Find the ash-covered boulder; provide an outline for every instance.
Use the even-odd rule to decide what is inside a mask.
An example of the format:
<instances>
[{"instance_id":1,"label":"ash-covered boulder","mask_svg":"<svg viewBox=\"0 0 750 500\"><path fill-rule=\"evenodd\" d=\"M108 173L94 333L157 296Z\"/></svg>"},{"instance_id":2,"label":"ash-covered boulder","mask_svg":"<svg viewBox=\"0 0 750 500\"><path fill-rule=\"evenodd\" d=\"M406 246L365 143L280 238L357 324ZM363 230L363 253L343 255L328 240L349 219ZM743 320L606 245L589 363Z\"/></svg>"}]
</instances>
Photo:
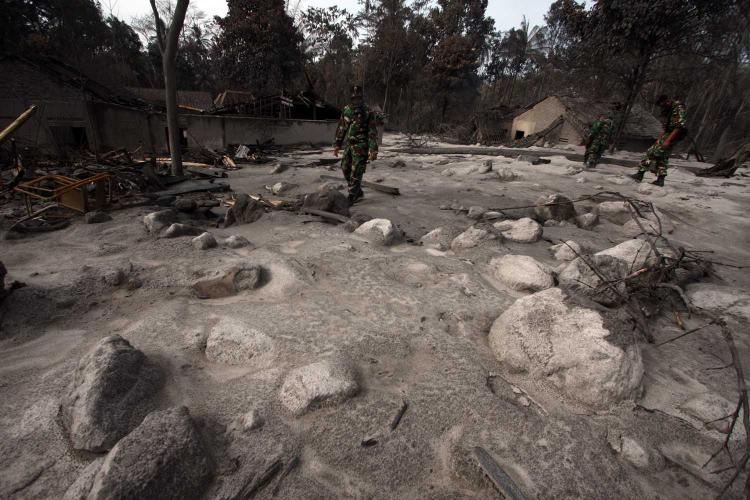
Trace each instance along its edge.
<instances>
[{"instance_id":1,"label":"ash-covered boulder","mask_svg":"<svg viewBox=\"0 0 750 500\"><path fill-rule=\"evenodd\" d=\"M524 255L503 255L503 256L492 259L489 266L495 278L513 290L522 291L534 292L549 288L554 286L554 280L552 270L532 257Z\"/></svg>"},{"instance_id":2,"label":"ash-covered boulder","mask_svg":"<svg viewBox=\"0 0 750 500\"><path fill-rule=\"evenodd\" d=\"M356 371L348 361L342 358L334 357L317 362L292 370L286 377L281 389L279 397L282 405L295 415L301 415L319 406L328 405L342 402L357 394L359 387Z\"/></svg>"},{"instance_id":3,"label":"ash-covered boulder","mask_svg":"<svg viewBox=\"0 0 750 500\"><path fill-rule=\"evenodd\" d=\"M477 220L481 219L483 216L487 211L487 209L483 207L479 206L471 206L468 211L467 216L472 219Z\"/></svg>"},{"instance_id":4,"label":"ash-covered boulder","mask_svg":"<svg viewBox=\"0 0 750 500\"><path fill-rule=\"evenodd\" d=\"M560 287L572 294L585 296L598 303L609 306L621 303L626 296L626 287L624 282L617 282L603 287L604 282L600 275L609 282L618 280L628 275L628 265L620 259L607 255L593 255L574 259L559 273L558 278Z\"/></svg>"},{"instance_id":5,"label":"ash-covered boulder","mask_svg":"<svg viewBox=\"0 0 750 500\"><path fill-rule=\"evenodd\" d=\"M108 450L121 438L137 426L152 407L152 399L161 386L163 379L162 371L140 351L134 348L124 339L117 334L103 339L80 360L71 386L61 405L62 420L75 449L99 452Z\"/></svg>"},{"instance_id":6,"label":"ash-covered boulder","mask_svg":"<svg viewBox=\"0 0 750 500\"><path fill-rule=\"evenodd\" d=\"M140 425L117 443L104 459L92 482L91 489L85 497L90 500L160 499L199 499L213 476L213 463L201 439L187 408L178 407L149 413Z\"/></svg>"},{"instance_id":7,"label":"ash-covered boulder","mask_svg":"<svg viewBox=\"0 0 750 500\"><path fill-rule=\"evenodd\" d=\"M224 227L228 227L234 225L253 223L262 217L265 212L263 205L260 202L243 193L236 196L234 205L227 211L224 223Z\"/></svg>"},{"instance_id":8,"label":"ash-covered boulder","mask_svg":"<svg viewBox=\"0 0 750 500\"><path fill-rule=\"evenodd\" d=\"M571 261L575 259L584 252L578 243L572 240L569 240L563 243L552 245L549 249L553 254L555 259L559 261Z\"/></svg>"},{"instance_id":9,"label":"ash-covered boulder","mask_svg":"<svg viewBox=\"0 0 750 500\"><path fill-rule=\"evenodd\" d=\"M306 195L303 202L303 207L330 212L346 216L350 216L349 207L349 202L347 196L335 189L330 188L328 185L323 185L317 192Z\"/></svg>"},{"instance_id":10,"label":"ash-covered boulder","mask_svg":"<svg viewBox=\"0 0 750 500\"><path fill-rule=\"evenodd\" d=\"M577 226L582 229L591 229L599 223L599 216L594 211L589 213L584 213L576 216L574 220Z\"/></svg>"},{"instance_id":11,"label":"ash-covered boulder","mask_svg":"<svg viewBox=\"0 0 750 500\"><path fill-rule=\"evenodd\" d=\"M451 240L451 236L448 231L444 227L439 227L429 232L420 238L420 242L424 247L435 248L445 252L450 246Z\"/></svg>"},{"instance_id":12,"label":"ash-covered boulder","mask_svg":"<svg viewBox=\"0 0 750 500\"><path fill-rule=\"evenodd\" d=\"M611 331L605 324L605 319L600 312L571 304L559 288L551 288L519 299L493 323L489 336L490 347L501 364L511 371L528 373L534 379L549 381L564 394L574 399L598 408L605 408L617 402L637 396L641 389L643 366L639 347L626 332Z\"/></svg>"},{"instance_id":13,"label":"ash-covered boulder","mask_svg":"<svg viewBox=\"0 0 750 500\"><path fill-rule=\"evenodd\" d=\"M475 247L485 240L494 238L494 235L483 229L477 228L472 226L462 233L455 237L452 241L450 246L452 250L458 250L467 249Z\"/></svg>"},{"instance_id":14,"label":"ash-covered boulder","mask_svg":"<svg viewBox=\"0 0 750 500\"><path fill-rule=\"evenodd\" d=\"M639 270L653 259L652 251L653 247L651 243L647 241L639 239L631 239L605 250L596 253L595 255L607 255L618 259L627 264L629 270L632 272Z\"/></svg>"},{"instance_id":15,"label":"ash-covered boulder","mask_svg":"<svg viewBox=\"0 0 750 500\"><path fill-rule=\"evenodd\" d=\"M269 336L244 322L224 316L212 328L208 336L205 353L207 358L214 362L232 365L238 365L246 363L260 355L270 352L273 347L273 341Z\"/></svg>"},{"instance_id":16,"label":"ash-covered boulder","mask_svg":"<svg viewBox=\"0 0 750 500\"><path fill-rule=\"evenodd\" d=\"M610 201L608 202L603 202L598 204L596 210L600 218L619 225L625 224L627 221L631 220L631 213L628 207L628 203L621 201Z\"/></svg>"},{"instance_id":17,"label":"ash-covered boulder","mask_svg":"<svg viewBox=\"0 0 750 500\"><path fill-rule=\"evenodd\" d=\"M379 245L388 246L393 244L398 238L399 234L398 230L389 219L372 219L358 226L354 231L355 233L365 237L371 242Z\"/></svg>"},{"instance_id":18,"label":"ash-covered boulder","mask_svg":"<svg viewBox=\"0 0 750 500\"><path fill-rule=\"evenodd\" d=\"M243 264L238 266L234 266L229 269L220 276L213 278L198 281L192 285L193 290L197 297L203 299L213 299L226 297L234 295L242 291L254 289L261 285L263 270L260 266L252 264Z\"/></svg>"},{"instance_id":19,"label":"ash-covered boulder","mask_svg":"<svg viewBox=\"0 0 750 500\"><path fill-rule=\"evenodd\" d=\"M508 240L519 243L532 243L537 241L541 238L543 231L542 226L530 218L522 218L517 220L508 220L497 222L493 225L495 229L500 230L503 237Z\"/></svg>"},{"instance_id":20,"label":"ash-covered boulder","mask_svg":"<svg viewBox=\"0 0 750 500\"><path fill-rule=\"evenodd\" d=\"M536 203L535 212L538 220L545 221L549 220L564 221L568 220L576 216L574 204L570 199L558 193L554 194L544 195L537 199Z\"/></svg>"},{"instance_id":21,"label":"ash-covered boulder","mask_svg":"<svg viewBox=\"0 0 750 500\"><path fill-rule=\"evenodd\" d=\"M221 243L224 247L235 249L248 247L252 247L252 243L243 236L235 235L230 235L230 236L222 240Z\"/></svg>"},{"instance_id":22,"label":"ash-covered boulder","mask_svg":"<svg viewBox=\"0 0 750 500\"><path fill-rule=\"evenodd\" d=\"M151 213L143 217L143 222L150 234L158 234L164 229L177 221L177 214L172 208Z\"/></svg>"},{"instance_id":23,"label":"ash-covered boulder","mask_svg":"<svg viewBox=\"0 0 750 500\"><path fill-rule=\"evenodd\" d=\"M204 231L200 228L184 224L178 223L172 223L167 229L162 232L162 237L167 238L173 238L187 236L196 236L202 234Z\"/></svg>"}]
</instances>

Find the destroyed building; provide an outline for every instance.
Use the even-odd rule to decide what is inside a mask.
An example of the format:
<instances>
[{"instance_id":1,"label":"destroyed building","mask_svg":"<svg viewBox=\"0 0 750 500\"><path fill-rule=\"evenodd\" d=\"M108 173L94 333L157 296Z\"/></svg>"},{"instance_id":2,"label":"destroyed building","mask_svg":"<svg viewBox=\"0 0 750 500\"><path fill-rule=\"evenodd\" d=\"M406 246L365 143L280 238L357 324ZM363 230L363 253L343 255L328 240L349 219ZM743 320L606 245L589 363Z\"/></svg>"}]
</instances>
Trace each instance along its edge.
<instances>
[{"instance_id":1,"label":"destroyed building","mask_svg":"<svg viewBox=\"0 0 750 500\"><path fill-rule=\"evenodd\" d=\"M511 130L511 140L519 140L534 134L540 135L539 141L550 145L561 144L579 145L584 142L591 124L601 114L613 117L613 106L611 102L596 101L582 97L550 95L528 107L513 119ZM633 151L645 151L662 132L662 126L658 119L638 104L634 104L625 127L620 145L622 149Z\"/></svg>"},{"instance_id":2,"label":"destroyed building","mask_svg":"<svg viewBox=\"0 0 750 500\"><path fill-rule=\"evenodd\" d=\"M149 151L164 151L168 149L166 117L160 105L141 91L135 93L122 89L114 89L102 84L60 61L52 58L9 57L0 58L0 69L5 76L0 85L0 125L6 125L33 103L41 107L32 122L16 136L20 147L32 147L48 153L60 154L70 150L108 151L115 148L142 149ZM183 104L179 119L184 146L226 149L233 145L273 142L280 145L307 143L330 143L335 133L337 114L327 105L321 119L296 118L296 114L276 117L264 116L260 117L241 114L209 114L201 112L196 104ZM155 92L148 91L150 96L155 96Z\"/></svg>"}]
</instances>

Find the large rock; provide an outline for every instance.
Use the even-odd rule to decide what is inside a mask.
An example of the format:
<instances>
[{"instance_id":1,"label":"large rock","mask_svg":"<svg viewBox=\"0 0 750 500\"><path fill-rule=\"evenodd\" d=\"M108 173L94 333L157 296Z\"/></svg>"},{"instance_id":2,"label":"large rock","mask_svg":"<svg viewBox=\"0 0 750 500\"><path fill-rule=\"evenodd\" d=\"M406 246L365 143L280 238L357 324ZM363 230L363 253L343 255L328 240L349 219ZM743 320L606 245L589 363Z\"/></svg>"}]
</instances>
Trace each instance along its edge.
<instances>
[{"instance_id":1,"label":"large rock","mask_svg":"<svg viewBox=\"0 0 750 500\"><path fill-rule=\"evenodd\" d=\"M600 218L607 220L613 223L621 225L632 219L631 218L631 213L628 207L628 203L621 201L612 201L608 202L601 202L597 207L597 212Z\"/></svg>"},{"instance_id":2,"label":"large rock","mask_svg":"<svg viewBox=\"0 0 750 500\"><path fill-rule=\"evenodd\" d=\"M134 348L124 339L116 334L103 339L80 360L71 386L61 405L62 420L69 434L74 449L100 452L108 450L121 438L137 426L152 407L152 397L158 390L163 379L161 370L147 359L142 352Z\"/></svg>"},{"instance_id":3,"label":"large rock","mask_svg":"<svg viewBox=\"0 0 750 500\"><path fill-rule=\"evenodd\" d=\"M372 219L362 224L356 228L355 233L365 237L373 243L386 246L393 244L397 239L398 235L398 231L389 219Z\"/></svg>"},{"instance_id":4,"label":"large rock","mask_svg":"<svg viewBox=\"0 0 750 500\"><path fill-rule=\"evenodd\" d=\"M503 256L492 259L490 263L490 268L495 278L510 288L519 291L527 291L534 292L549 288L554 286L554 280L551 269L530 256L522 255L503 255Z\"/></svg>"},{"instance_id":5,"label":"large rock","mask_svg":"<svg viewBox=\"0 0 750 500\"><path fill-rule=\"evenodd\" d=\"M160 499L192 499L201 497L213 474L212 461L202 442L188 411L184 406L150 413L136 429L119 441L104 459L96 475L86 498L90 500Z\"/></svg>"},{"instance_id":6,"label":"large rock","mask_svg":"<svg viewBox=\"0 0 750 500\"><path fill-rule=\"evenodd\" d=\"M263 271L260 266L251 264L243 264L241 265L232 267L219 277L198 281L192 285L193 290L198 298L205 299L213 299L226 297L234 295L241 291L254 289L261 285Z\"/></svg>"},{"instance_id":7,"label":"large rock","mask_svg":"<svg viewBox=\"0 0 750 500\"><path fill-rule=\"evenodd\" d=\"M444 251L449 248L451 241L449 232L444 227L439 227L429 232L420 238L420 243L426 247L435 248Z\"/></svg>"},{"instance_id":8,"label":"large rock","mask_svg":"<svg viewBox=\"0 0 750 500\"><path fill-rule=\"evenodd\" d=\"M210 361L233 365L245 364L257 356L271 351L274 343L270 337L242 321L223 316L214 327L213 326L207 340L205 355Z\"/></svg>"},{"instance_id":9,"label":"large rock","mask_svg":"<svg viewBox=\"0 0 750 500\"><path fill-rule=\"evenodd\" d=\"M571 261L575 259L584 252L578 243L572 240L569 240L563 243L552 245L549 249L553 254L555 259L559 261Z\"/></svg>"},{"instance_id":10,"label":"large rock","mask_svg":"<svg viewBox=\"0 0 750 500\"><path fill-rule=\"evenodd\" d=\"M575 223L579 228L584 229L590 229L597 225L599 221L599 216L595 213L591 212L582 214L575 217Z\"/></svg>"},{"instance_id":11,"label":"large rock","mask_svg":"<svg viewBox=\"0 0 750 500\"><path fill-rule=\"evenodd\" d=\"M619 259L625 263L630 271L637 271L646 265L652 258L652 243L639 239L630 239L613 247L599 252L594 255L607 255Z\"/></svg>"},{"instance_id":12,"label":"large rock","mask_svg":"<svg viewBox=\"0 0 750 500\"><path fill-rule=\"evenodd\" d=\"M604 281L600 278L600 274L608 281L615 281L628 275L628 265L619 259L608 255L595 255L573 259L558 275L560 287L571 293L587 297L601 304L610 306L621 303L626 295L626 285L622 282L603 287ZM598 272L593 270L592 265Z\"/></svg>"},{"instance_id":13,"label":"large rock","mask_svg":"<svg viewBox=\"0 0 750 500\"><path fill-rule=\"evenodd\" d=\"M224 240L220 243L225 247L235 249L247 247L252 246L252 243L243 236L235 235L231 235Z\"/></svg>"},{"instance_id":14,"label":"large rock","mask_svg":"<svg viewBox=\"0 0 750 500\"><path fill-rule=\"evenodd\" d=\"M192 239L191 243L195 249L200 250L204 250L217 247L218 245L217 241L213 235L209 232L205 232L200 235Z\"/></svg>"},{"instance_id":15,"label":"large rock","mask_svg":"<svg viewBox=\"0 0 750 500\"><path fill-rule=\"evenodd\" d=\"M728 314L737 318L743 321L750 321L750 294L742 289L709 283L695 283L687 286L686 290L687 296L695 306L716 314Z\"/></svg>"},{"instance_id":16,"label":"large rock","mask_svg":"<svg viewBox=\"0 0 750 500\"><path fill-rule=\"evenodd\" d=\"M493 225L496 229L500 230L503 237L510 241L521 243L532 243L537 241L541 238L543 231L542 226L535 221L529 218L523 218L516 220L507 220L498 222Z\"/></svg>"},{"instance_id":17,"label":"large rock","mask_svg":"<svg viewBox=\"0 0 750 500\"><path fill-rule=\"evenodd\" d=\"M287 375L280 392L281 403L291 412L296 415L300 415L319 406L341 402L355 395L359 390L356 371L346 360L335 358L331 358L311 364L293 370Z\"/></svg>"},{"instance_id":18,"label":"large rock","mask_svg":"<svg viewBox=\"0 0 750 500\"><path fill-rule=\"evenodd\" d=\"M455 237L452 241L450 246L452 250L461 250L475 247L483 241L495 237L487 232L489 231L474 227L469 227L467 230Z\"/></svg>"},{"instance_id":19,"label":"large rock","mask_svg":"<svg viewBox=\"0 0 750 500\"><path fill-rule=\"evenodd\" d=\"M497 359L510 370L528 373L532 378L549 381L567 396L598 408L605 408L616 402L637 396L640 391L643 371L640 349L636 343L630 343L628 332L612 332L605 325L605 318L597 311L569 304L563 292L557 288L551 288L519 299L493 323L489 336L489 344Z\"/></svg>"},{"instance_id":20,"label":"large rock","mask_svg":"<svg viewBox=\"0 0 750 500\"><path fill-rule=\"evenodd\" d=\"M560 194L553 194L549 195L544 195L539 198L536 203L535 212L539 220L544 221L550 220L563 221L568 220L576 216L574 204L570 199Z\"/></svg>"},{"instance_id":21,"label":"large rock","mask_svg":"<svg viewBox=\"0 0 750 500\"><path fill-rule=\"evenodd\" d=\"M224 227L255 222L263 216L265 212L263 204L243 193L236 196L234 205L227 211L224 223Z\"/></svg>"},{"instance_id":22,"label":"large rock","mask_svg":"<svg viewBox=\"0 0 750 500\"><path fill-rule=\"evenodd\" d=\"M331 189L328 185L324 185L317 192L306 195L304 199L303 206L309 208L330 212L346 216L350 216L349 207L349 202L347 196L335 189Z\"/></svg>"},{"instance_id":23,"label":"large rock","mask_svg":"<svg viewBox=\"0 0 750 500\"><path fill-rule=\"evenodd\" d=\"M164 229L177 221L177 214L172 208L151 213L143 217L143 222L150 234L157 234Z\"/></svg>"}]
</instances>

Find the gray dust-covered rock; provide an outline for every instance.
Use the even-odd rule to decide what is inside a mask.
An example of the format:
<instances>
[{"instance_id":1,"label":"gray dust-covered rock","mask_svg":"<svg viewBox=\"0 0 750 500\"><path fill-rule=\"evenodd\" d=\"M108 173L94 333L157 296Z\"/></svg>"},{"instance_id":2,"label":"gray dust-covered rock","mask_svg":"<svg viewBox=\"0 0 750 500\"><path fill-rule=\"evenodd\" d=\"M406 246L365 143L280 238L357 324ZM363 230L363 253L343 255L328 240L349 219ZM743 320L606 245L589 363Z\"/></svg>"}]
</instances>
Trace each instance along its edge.
<instances>
[{"instance_id":1,"label":"gray dust-covered rock","mask_svg":"<svg viewBox=\"0 0 750 500\"><path fill-rule=\"evenodd\" d=\"M99 452L108 450L121 438L137 426L152 407L151 400L162 384L162 372L156 365L150 362L142 352L134 348L124 339L117 334L103 339L79 361L71 387L61 403L62 420L75 449Z\"/></svg>"},{"instance_id":2,"label":"gray dust-covered rock","mask_svg":"<svg viewBox=\"0 0 750 500\"><path fill-rule=\"evenodd\" d=\"M296 184L284 181L281 181L276 183L271 186L271 191L273 195L279 195L285 193L294 189L299 186Z\"/></svg>"},{"instance_id":3,"label":"gray dust-covered rock","mask_svg":"<svg viewBox=\"0 0 750 500\"><path fill-rule=\"evenodd\" d=\"M497 222L493 225L495 229L501 231L502 236L508 240L519 243L532 243L537 241L541 238L543 231L542 226L535 221L529 218L523 218L516 220L508 220Z\"/></svg>"},{"instance_id":4,"label":"gray dust-covered rock","mask_svg":"<svg viewBox=\"0 0 750 500\"><path fill-rule=\"evenodd\" d=\"M503 256L492 259L490 263L490 268L495 278L513 290L534 292L555 286L551 268L539 262L532 257L524 255L503 255Z\"/></svg>"},{"instance_id":5,"label":"gray dust-covered rock","mask_svg":"<svg viewBox=\"0 0 750 500\"><path fill-rule=\"evenodd\" d=\"M518 180L519 176L513 169L509 167L505 167L497 172L497 179L502 182L508 182Z\"/></svg>"},{"instance_id":6,"label":"gray dust-covered rock","mask_svg":"<svg viewBox=\"0 0 750 500\"><path fill-rule=\"evenodd\" d=\"M235 235L231 235L220 242L224 247L235 249L247 247L251 247L252 243L243 236Z\"/></svg>"},{"instance_id":7,"label":"gray dust-covered rock","mask_svg":"<svg viewBox=\"0 0 750 500\"><path fill-rule=\"evenodd\" d=\"M179 407L149 413L140 425L117 443L104 459L92 482L91 488L86 497L90 500L160 499L199 499L213 476L213 464L186 407Z\"/></svg>"},{"instance_id":8,"label":"gray dust-covered rock","mask_svg":"<svg viewBox=\"0 0 750 500\"><path fill-rule=\"evenodd\" d=\"M544 221L550 220L565 221L575 217L576 216L574 203L568 198L558 193L557 194L543 195L536 201L535 213L539 220Z\"/></svg>"},{"instance_id":9,"label":"gray dust-covered rock","mask_svg":"<svg viewBox=\"0 0 750 500\"><path fill-rule=\"evenodd\" d=\"M151 213L143 217L143 222L150 234L157 234L164 229L177 221L177 214L172 208Z\"/></svg>"},{"instance_id":10,"label":"gray dust-covered rock","mask_svg":"<svg viewBox=\"0 0 750 500\"><path fill-rule=\"evenodd\" d=\"M472 226L462 233L455 237L452 241L450 246L452 250L458 250L467 249L475 247L485 240L494 238L494 235L483 229L477 228Z\"/></svg>"},{"instance_id":11,"label":"gray dust-covered rock","mask_svg":"<svg viewBox=\"0 0 750 500\"><path fill-rule=\"evenodd\" d=\"M429 232L420 238L420 242L424 247L435 248L444 251L449 248L451 241L450 234L445 228L439 227Z\"/></svg>"},{"instance_id":12,"label":"gray dust-covered rock","mask_svg":"<svg viewBox=\"0 0 750 500\"><path fill-rule=\"evenodd\" d=\"M575 259L584 252L578 243L572 240L569 240L563 243L552 245L549 249L553 254L555 259L559 261L571 261Z\"/></svg>"},{"instance_id":13,"label":"gray dust-covered rock","mask_svg":"<svg viewBox=\"0 0 750 500\"><path fill-rule=\"evenodd\" d=\"M232 365L237 365L247 363L257 356L272 351L273 341L269 336L242 321L223 316L212 328L208 336L205 353L210 361Z\"/></svg>"},{"instance_id":14,"label":"gray dust-covered rock","mask_svg":"<svg viewBox=\"0 0 750 500\"><path fill-rule=\"evenodd\" d=\"M687 286L686 291L687 296L694 306L716 314L728 314L744 321L750 321L750 294L742 289L734 287L709 283L694 283Z\"/></svg>"},{"instance_id":15,"label":"gray dust-covered rock","mask_svg":"<svg viewBox=\"0 0 750 500\"><path fill-rule=\"evenodd\" d=\"M575 223L579 228L584 229L590 229L596 226L599 222L599 216L594 212L581 214L575 217Z\"/></svg>"},{"instance_id":16,"label":"gray dust-covered rock","mask_svg":"<svg viewBox=\"0 0 750 500\"><path fill-rule=\"evenodd\" d=\"M558 288L551 288L519 299L493 323L489 336L490 347L500 363L511 371L528 373L534 379L547 380L563 393L574 399L598 408L605 408L617 402L637 396L641 389L643 366L639 347L636 343L627 341L630 337L610 331L605 325L601 312L567 303L565 294Z\"/></svg>"},{"instance_id":17,"label":"gray dust-covered rock","mask_svg":"<svg viewBox=\"0 0 750 500\"><path fill-rule=\"evenodd\" d=\"M568 264L558 276L560 287L570 293L587 297L594 301L604 305L610 306L622 303L626 294L626 288L623 282L613 284L608 287L600 287L603 283L600 274L608 281L615 281L628 275L628 265L620 259L607 255L595 255L576 258ZM592 265L596 270L592 269Z\"/></svg>"},{"instance_id":18,"label":"gray dust-covered rock","mask_svg":"<svg viewBox=\"0 0 750 500\"><path fill-rule=\"evenodd\" d=\"M599 252L594 255L607 255L618 259L627 264L629 270L636 271L646 265L652 258L652 244L647 241L639 239L631 239L605 250Z\"/></svg>"},{"instance_id":19,"label":"gray dust-covered rock","mask_svg":"<svg viewBox=\"0 0 750 500\"><path fill-rule=\"evenodd\" d=\"M479 206L473 206L469 208L467 216L472 219L477 220L481 219L483 216L487 211L487 209L483 207Z\"/></svg>"},{"instance_id":20,"label":"gray dust-covered rock","mask_svg":"<svg viewBox=\"0 0 750 500\"><path fill-rule=\"evenodd\" d=\"M236 196L234 205L227 211L224 223L224 227L228 227L234 225L253 223L262 217L265 212L263 205L260 202L243 193Z\"/></svg>"},{"instance_id":21,"label":"gray dust-covered rock","mask_svg":"<svg viewBox=\"0 0 750 500\"><path fill-rule=\"evenodd\" d=\"M356 371L347 360L336 358L330 358L294 369L286 376L279 395L282 405L295 415L301 415L317 407L341 402L355 395L359 390Z\"/></svg>"},{"instance_id":22,"label":"gray dust-covered rock","mask_svg":"<svg viewBox=\"0 0 750 500\"><path fill-rule=\"evenodd\" d=\"M112 220L112 217L106 213L101 211L93 211L91 212L87 212L84 216L84 222L87 224L94 224L107 222Z\"/></svg>"},{"instance_id":23,"label":"gray dust-covered rock","mask_svg":"<svg viewBox=\"0 0 750 500\"><path fill-rule=\"evenodd\" d=\"M184 224L179 223L175 223L170 225L167 229L163 231L161 236L165 238L173 238L187 236L194 236L202 234L204 232L202 229L192 226Z\"/></svg>"},{"instance_id":24,"label":"gray dust-covered rock","mask_svg":"<svg viewBox=\"0 0 750 500\"><path fill-rule=\"evenodd\" d=\"M253 409L237 417L232 421L227 430L230 432L244 433L261 428L265 424L265 420L259 411L255 409Z\"/></svg>"},{"instance_id":25,"label":"gray dust-covered rock","mask_svg":"<svg viewBox=\"0 0 750 500\"><path fill-rule=\"evenodd\" d=\"M627 221L631 220L631 214L627 202L619 201L609 201L605 202L599 203L596 210L600 218L619 225L625 224Z\"/></svg>"},{"instance_id":26,"label":"gray dust-covered rock","mask_svg":"<svg viewBox=\"0 0 750 500\"><path fill-rule=\"evenodd\" d=\"M215 238L210 232L205 232L200 235L192 239L191 243L195 249L200 250L204 250L217 247L218 244Z\"/></svg>"},{"instance_id":27,"label":"gray dust-covered rock","mask_svg":"<svg viewBox=\"0 0 750 500\"><path fill-rule=\"evenodd\" d=\"M348 197L337 190L324 185L317 192L306 195L303 202L303 207L330 212L346 216L350 216Z\"/></svg>"},{"instance_id":28,"label":"gray dust-covered rock","mask_svg":"<svg viewBox=\"0 0 750 500\"><path fill-rule=\"evenodd\" d=\"M370 241L376 244L387 246L393 244L398 238L398 230L389 219L372 219L362 224L354 230L355 233L365 237Z\"/></svg>"},{"instance_id":29,"label":"gray dust-covered rock","mask_svg":"<svg viewBox=\"0 0 750 500\"><path fill-rule=\"evenodd\" d=\"M199 281L192 285L193 290L197 297L203 299L213 299L226 297L234 295L242 291L254 289L260 285L262 280L263 271L260 266L252 264L243 264L238 266L234 266L218 277Z\"/></svg>"},{"instance_id":30,"label":"gray dust-covered rock","mask_svg":"<svg viewBox=\"0 0 750 500\"><path fill-rule=\"evenodd\" d=\"M196 210L198 206L196 201L192 199L186 198L180 198L174 202L174 207L177 211L185 213L191 213Z\"/></svg>"}]
</instances>

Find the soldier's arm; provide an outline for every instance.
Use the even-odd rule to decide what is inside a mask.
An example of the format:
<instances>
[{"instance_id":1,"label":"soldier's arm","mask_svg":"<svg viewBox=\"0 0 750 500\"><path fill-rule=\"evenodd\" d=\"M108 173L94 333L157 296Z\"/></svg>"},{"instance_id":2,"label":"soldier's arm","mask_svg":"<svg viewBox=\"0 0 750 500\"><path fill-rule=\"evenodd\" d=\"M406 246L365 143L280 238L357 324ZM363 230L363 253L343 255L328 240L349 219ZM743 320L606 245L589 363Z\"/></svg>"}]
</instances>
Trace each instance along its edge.
<instances>
[{"instance_id":1,"label":"soldier's arm","mask_svg":"<svg viewBox=\"0 0 750 500\"><path fill-rule=\"evenodd\" d=\"M336 132L335 139L335 149L337 150L341 149L349 124L350 120L349 115L351 113L351 109L347 105L342 112Z\"/></svg>"}]
</instances>

